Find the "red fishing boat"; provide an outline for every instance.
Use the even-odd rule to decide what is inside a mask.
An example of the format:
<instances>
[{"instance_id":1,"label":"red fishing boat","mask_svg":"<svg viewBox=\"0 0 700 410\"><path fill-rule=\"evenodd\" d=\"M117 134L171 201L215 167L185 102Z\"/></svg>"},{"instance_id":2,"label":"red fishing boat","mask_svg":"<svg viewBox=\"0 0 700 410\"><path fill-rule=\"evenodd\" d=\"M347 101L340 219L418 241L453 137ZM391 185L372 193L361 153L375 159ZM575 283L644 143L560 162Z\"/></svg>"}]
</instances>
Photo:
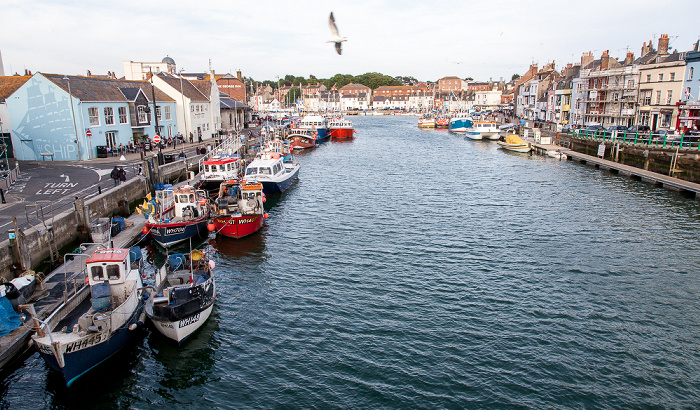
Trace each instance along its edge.
<instances>
[{"instance_id":1,"label":"red fishing boat","mask_svg":"<svg viewBox=\"0 0 700 410\"><path fill-rule=\"evenodd\" d=\"M353 126L352 121L344 118L333 118L328 121L329 132L332 138L337 139L341 139L352 138L356 132Z\"/></svg>"},{"instance_id":2,"label":"red fishing boat","mask_svg":"<svg viewBox=\"0 0 700 410\"><path fill-rule=\"evenodd\" d=\"M302 149L311 148L316 145L317 133L315 130L307 129L292 129L291 133L287 137L287 141L289 142L289 146L293 149L299 150Z\"/></svg>"},{"instance_id":3,"label":"red fishing boat","mask_svg":"<svg viewBox=\"0 0 700 410\"><path fill-rule=\"evenodd\" d=\"M266 214L263 205L264 199L262 183L248 183L231 180L221 184L218 196L215 203L213 222L215 231L225 236L238 239L252 234L261 229Z\"/></svg>"}]
</instances>

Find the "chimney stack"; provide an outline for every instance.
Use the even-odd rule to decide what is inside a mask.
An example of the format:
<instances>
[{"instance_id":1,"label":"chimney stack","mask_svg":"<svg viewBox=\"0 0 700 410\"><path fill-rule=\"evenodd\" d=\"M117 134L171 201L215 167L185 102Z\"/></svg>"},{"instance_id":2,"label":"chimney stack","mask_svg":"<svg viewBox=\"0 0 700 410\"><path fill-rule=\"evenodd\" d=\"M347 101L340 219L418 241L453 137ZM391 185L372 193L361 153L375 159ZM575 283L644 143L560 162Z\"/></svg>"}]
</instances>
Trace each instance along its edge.
<instances>
[{"instance_id":1,"label":"chimney stack","mask_svg":"<svg viewBox=\"0 0 700 410\"><path fill-rule=\"evenodd\" d=\"M624 65L631 65L634 60L634 53L628 51L626 57L624 61Z\"/></svg>"},{"instance_id":2,"label":"chimney stack","mask_svg":"<svg viewBox=\"0 0 700 410\"><path fill-rule=\"evenodd\" d=\"M661 34L661 35L658 42L658 54L663 55L664 55L668 54L668 50L669 40L668 34Z\"/></svg>"},{"instance_id":3,"label":"chimney stack","mask_svg":"<svg viewBox=\"0 0 700 410\"><path fill-rule=\"evenodd\" d=\"M607 51L604 51L601 57L601 67L600 65L601 70L604 70L609 68L609 61L610 57L609 56L609 50L605 50Z\"/></svg>"},{"instance_id":4,"label":"chimney stack","mask_svg":"<svg viewBox=\"0 0 700 410\"><path fill-rule=\"evenodd\" d=\"M583 53L581 59L581 67L583 68L594 60L592 52L586 52L588 53Z\"/></svg>"},{"instance_id":5,"label":"chimney stack","mask_svg":"<svg viewBox=\"0 0 700 410\"><path fill-rule=\"evenodd\" d=\"M238 80L243 81L242 76L241 70L237 70L237 79L240 79Z\"/></svg>"}]
</instances>

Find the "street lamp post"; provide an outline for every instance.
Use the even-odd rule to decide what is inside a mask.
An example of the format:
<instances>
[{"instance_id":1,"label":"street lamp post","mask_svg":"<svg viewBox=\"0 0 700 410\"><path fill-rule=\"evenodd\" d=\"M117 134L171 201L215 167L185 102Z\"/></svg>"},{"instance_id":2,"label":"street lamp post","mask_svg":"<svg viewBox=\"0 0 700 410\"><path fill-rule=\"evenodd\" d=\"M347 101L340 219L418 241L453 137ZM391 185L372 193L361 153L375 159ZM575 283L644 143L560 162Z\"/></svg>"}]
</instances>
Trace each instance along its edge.
<instances>
[{"instance_id":1,"label":"street lamp post","mask_svg":"<svg viewBox=\"0 0 700 410\"><path fill-rule=\"evenodd\" d=\"M70 102L71 114L74 126L75 136L75 141L77 146L78 152L78 159L80 162L81 158L81 152L78 133L77 128L73 106L73 102L70 83L69 77L65 74L63 79L67 81L69 97L70 98Z\"/></svg>"},{"instance_id":2,"label":"street lamp post","mask_svg":"<svg viewBox=\"0 0 700 410\"><path fill-rule=\"evenodd\" d=\"M181 73L185 70L182 67L178 73L180 78L181 92L183 112L183 117L185 128L185 138L189 134L187 126L187 115L189 115L189 111L186 110L185 103L183 88L183 78Z\"/></svg>"},{"instance_id":3,"label":"street lamp post","mask_svg":"<svg viewBox=\"0 0 700 410\"><path fill-rule=\"evenodd\" d=\"M151 82L153 105L153 116L155 120L155 128L156 136L159 132L159 126L157 112L157 108L155 94L155 88L153 82L153 75L151 70ZM159 142L159 153L162 153L162 142ZM161 141L163 140L163 136L159 136L161 137Z\"/></svg>"}]
</instances>

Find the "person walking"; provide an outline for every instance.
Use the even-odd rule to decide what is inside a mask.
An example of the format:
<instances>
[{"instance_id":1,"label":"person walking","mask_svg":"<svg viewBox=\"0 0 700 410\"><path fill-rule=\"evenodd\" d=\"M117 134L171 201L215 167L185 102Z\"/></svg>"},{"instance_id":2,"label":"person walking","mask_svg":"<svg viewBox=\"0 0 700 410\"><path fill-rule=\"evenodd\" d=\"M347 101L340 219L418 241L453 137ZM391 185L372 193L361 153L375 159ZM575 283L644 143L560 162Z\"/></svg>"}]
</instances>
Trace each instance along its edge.
<instances>
[{"instance_id":1,"label":"person walking","mask_svg":"<svg viewBox=\"0 0 700 410\"><path fill-rule=\"evenodd\" d=\"M193 142L193 134L194 133L190 132L189 137L190 144L194 143Z\"/></svg>"},{"instance_id":2,"label":"person walking","mask_svg":"<svg viewBox=\"0 0 700 410\"><path fill-rule=\"evenodd\" d=\"M119 177L120 183L126 181L126 173L123 167L120 167L119 172Z\"/></svg>"},{"instance_id":3,"label":"person walking","mask_svg":"<svg viewBox=\"0 0 700 410\"><path fill-rule=\"evenodd\" d=\"M119 184L120 176L120 172L117 166L115 166L113 170L112 170L110 174L110 178L112 178L114 183L114 186L117 186Z\"/></svg>"},{"instance_id":4,"label":"person walking","mask_svg":"<svg viewBox=\"0 0 700 410\"><path fill-rule=\"evenodd\" d=\"M143 171L141 163L140 165L139 163L137 173L139 176L143 175Z\"/></svg>"}]
</instances>

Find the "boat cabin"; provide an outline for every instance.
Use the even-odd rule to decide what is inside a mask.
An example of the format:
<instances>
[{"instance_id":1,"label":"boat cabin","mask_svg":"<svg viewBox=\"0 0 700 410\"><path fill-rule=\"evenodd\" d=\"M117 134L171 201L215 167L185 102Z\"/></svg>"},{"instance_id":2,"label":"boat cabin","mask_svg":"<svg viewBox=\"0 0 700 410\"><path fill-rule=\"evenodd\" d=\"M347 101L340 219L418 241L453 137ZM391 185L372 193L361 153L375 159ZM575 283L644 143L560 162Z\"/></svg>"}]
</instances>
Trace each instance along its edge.
<instances>
[{"instance_id":1,"label":"boat cabin","mask_svg":"<svg viewBox=\"0 0 700 410\"><path fill-rule=\"evenodd\" d=\"M204 190L194 190L192 186L187 185L177 189L173 192L174 202L174 208L175 218L181 218L184 220L198 219L206 213L207 195Z\"/></svg>"},{"instance_id":2,"label":"boat cabin","mask_svg":"<svg viewBox=\"0 0 700 410\"><path fill-rule=\"evenodd\" d=\"M129 249L104 249L93 252L86 262L87 271L89 283L92 286L97 284L101 284L107 281L111 284L119 284L124 283L131 268L129 258Z\"/></svg>"},{"instance_id":3,"label":"boat cabin","mask_svg":"<svg viewBox=\"0 0 700 410\"><path fill-rule=\"evenodd\" d=\"M256 159L247 166L245 176L248 178L261 179L271 179L274 177L281 177L286 171L283 163L283 159L278 156L276 159L274 154L263 154L261 157Z\"/></svg>"},{"instance_id":4,"label":"boat cabin","mask_svg":"<svg viewBox=\"0 0 700 410\"><path fill-rule=\"evenodd\" d=\"M226 180L238 178L241 166L240 156L235 155L230 156L214 156L209 158L203 162L203 174L202 179L205 180L211 179L216 180Z\"/></svg>"},{"instance_id":5,"label":"boat cabin","mask_svg":"<svg viewBox=\"0 0 700 410\"><path fill-rule=\"evenodd\" d=\"M325 128L327 123L326 124L326 120L323 116L314 115L310 116L306 116L301 119L298 124L296 128L307 129L314 129Z\"/></svg>"}]
</instances>

